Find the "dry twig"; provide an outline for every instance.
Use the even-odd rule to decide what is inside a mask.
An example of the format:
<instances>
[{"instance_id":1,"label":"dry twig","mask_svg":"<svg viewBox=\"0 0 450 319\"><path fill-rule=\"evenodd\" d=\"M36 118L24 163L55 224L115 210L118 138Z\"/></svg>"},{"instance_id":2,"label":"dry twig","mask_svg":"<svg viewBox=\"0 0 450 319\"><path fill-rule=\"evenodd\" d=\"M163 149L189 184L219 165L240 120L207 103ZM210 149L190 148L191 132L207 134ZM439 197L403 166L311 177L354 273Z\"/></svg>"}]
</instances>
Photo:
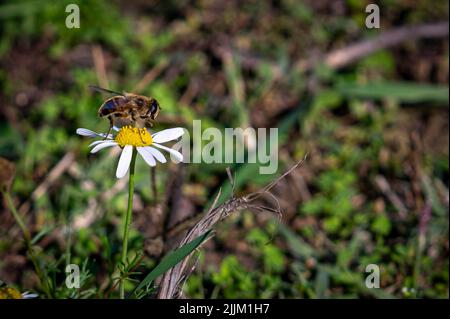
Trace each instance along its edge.
<instances>
[{"instance_id":1,"label":"dry twig","mask_svg":"<svg viewBox=\"0 0 450 319\"><path fill-rule=\"evenodd\" d=\"M224 203L216 207L217 202L220 196L221 192L218 193L211 207L205 215L191 229L180 243L179 247L183 246L202 234L211 229L219 222L229 216L231 213L248 209L258 212L268 211L269 212L276 213L281 220L281 209L277 199L270 191L282 179L288 175L301 165L306 158L298 162L282 175L270 183L261 190L242 197L232 197ZM194 268L194 266L189 267L190 255L183 260L164 274L159 286L158 299L169 299L178 297L181 291L181 287ZM265 195L270 196L276 202L276 208L262 206L255 204L255 200Z\"/></svg>"},{"instance_id":2,"label":"dry twig","mask_svg":"<svg viewBox=\"0 0 450 319\"><path fill-rule=\"evenodd\" d=\"M94 65L97 77L98 82L100 86L105 88L109 88L109 83L106 70L105 61L102 48L98 45L94 45L92 48L92 53Z\"/></svg>"},{"instance_id":3,"label":"dry twig","mask_svg":"<svg viewBox=\"0 0 450 319\"><path fill-rule=\"evenodd\" d=\"M401 218L405 218L407 214L407 209L399 197L391 188L388 182L384 176L380 175L379 175L375 177L375 183L377 186L381 191L389 200L392 204L397 210Z\"/></svg>"},{"instance_id":4,"label":"dry twig","mask_svg":"<svg viewBox=\"0 0 450 319\"><path fill-rule=\"evenodd\" d=\"M322 57L313 56L312 58L300 60L287 70L291 71L294 69L303 72L313 69L317 64L322 63L333 69L338 69L349 65L377 51L398 45L406 41L416 40L422 38L440 38L447 37L449 33L449 21L436 23L402 27L384 32L377 36L371 39L364 40L330 52ZM276 79L282 78L285 72L280 65L263 60L257 57L246 54L239 54L239 60L242 66L252 69L258 68L260 65L264 64L269 67ZM221 57L225 57L231 54L235 54L231 48L220 46L216 46L212 48L216 55Z\"/></svg>"},{"instance_id":5,"label":"dry twig","mask_svg":"<svg viewBox=\"0 0 450 319\"><path fill-rule=\"evenodd\" d=\"M20 214L26 214L29 212L31 205L31 201L35 201L48 191L48 190L55 182L62 175L68 170L75 160L75 156L73 152L69 150L61 159L51 170L46 177L38 186L32 193L30 199L21 205L19 209Z\"/></svg>"}]
</instances>

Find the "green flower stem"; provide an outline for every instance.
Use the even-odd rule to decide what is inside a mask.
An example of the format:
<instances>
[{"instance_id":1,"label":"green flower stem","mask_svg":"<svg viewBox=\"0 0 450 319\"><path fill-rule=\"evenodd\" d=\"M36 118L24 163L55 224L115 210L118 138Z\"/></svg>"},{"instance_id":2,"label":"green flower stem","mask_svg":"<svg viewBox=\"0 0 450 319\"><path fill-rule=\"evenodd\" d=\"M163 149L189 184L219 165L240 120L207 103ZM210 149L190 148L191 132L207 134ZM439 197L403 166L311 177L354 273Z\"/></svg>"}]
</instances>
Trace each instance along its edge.
<instances>
[{"instance_id":1,"label":"green flower stem","mask_svg":"<svg viewBox=\"0 0 450 319\"><path fill-rule=\"evenodd\" d=\"M129 181L129 185L128 204L127 211L123 221L124 228L122 246L122 252L121 261L123 266L125 267L127 259L127 251L129 231L131 220L133 204L134 185L135 167L136 157L137 153L136 148L133 147L133 151L130 166ZM125 299L124 286L124 282L125 278L122 278L122 273L121 275L119 288L120 290L120 299Z\"/></svg>"},{"instance_id":2,"label":"green flower stem","mask_svg":"<svg viewBox=\"0 0 450 319\"><path fill-rule=\"evenodd\" d=\"M12 213L24 236L24 239L27 247L28 253L32 262L39 280L42 288L47 297L50 298L52 297L49 285L47 280L42 272L33 249L31 235L23 220L17 211L14 205L13 201L9 192L7 191L2 191L3 195L6 200L8 207Z\"/></svg>"}]
</instances>

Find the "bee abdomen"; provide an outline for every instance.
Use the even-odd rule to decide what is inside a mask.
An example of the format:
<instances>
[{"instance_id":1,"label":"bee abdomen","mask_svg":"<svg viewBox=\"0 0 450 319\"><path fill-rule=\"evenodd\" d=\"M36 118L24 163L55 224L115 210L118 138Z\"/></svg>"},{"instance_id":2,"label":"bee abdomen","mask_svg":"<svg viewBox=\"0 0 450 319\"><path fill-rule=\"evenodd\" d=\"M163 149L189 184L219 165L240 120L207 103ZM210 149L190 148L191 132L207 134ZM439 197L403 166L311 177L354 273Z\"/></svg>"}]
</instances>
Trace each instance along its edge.
<instances>
[{"instance_id":1,"label":"bee abdomen","mask_svg":"<svg viewBox=\"0 0 450 319\"><path fill-rule=\"evenodd\" d=\"M105 102L100 108L98 112L98 114L100 117L104 117L109 115L119 110L119 108L122 103L119 103L122 101L117 101L118 99L121 100L121 98L119 97L115 97L105 101Z\"/></svg>"}]
</instances>

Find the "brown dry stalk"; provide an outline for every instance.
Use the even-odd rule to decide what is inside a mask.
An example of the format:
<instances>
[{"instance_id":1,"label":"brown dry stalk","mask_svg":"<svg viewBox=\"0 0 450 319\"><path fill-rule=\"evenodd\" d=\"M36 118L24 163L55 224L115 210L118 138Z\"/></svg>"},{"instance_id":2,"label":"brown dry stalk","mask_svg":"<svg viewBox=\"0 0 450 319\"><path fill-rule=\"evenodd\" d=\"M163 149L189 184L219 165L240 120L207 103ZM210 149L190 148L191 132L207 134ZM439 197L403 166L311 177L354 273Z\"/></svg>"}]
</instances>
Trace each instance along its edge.
<instances>
[{"instance_id":1,"label":"brown dry stalk","mask_svg":"<svg viewBox=\"0 0 450 319\"><path fill-rule=\"evenodd\" d=\"M208 211L190 230L177 247L181 247L214 227L218 223L227 217L232 213L247 209L259 212L267 211L277 214L280 220L282 215L280 206L276 197L270 191L279 181L288 175L301 165L307 156L298 162L282 175L270 183L260 191L252 193L242 197L237 197L233 196L224 203L216 207L217 202L220 196L221 192L218 193L212 205ZM160 283L157 297L160 299L167 299L176 298L180 295L182 286L194 268L190 261L193 254L189 254L183 261L179 263L164 274ZM276 204L276 208L257 205L255 200L265 195L270 196ZM229 176L234 189L234 182L229 173Z\"/></svg>"},{"instance_id":2,"label":"brown dry stalk","mask_svg":"<svg viewBox=\"0 0 450 319\"><path fill-rule=\"evenodd\" d=\"M68 151L58 162L50 171L46 176L44 180L40 183L32 193L29 199L20 206L19 210L20 214L25 215L28 213L31 207L31 202L35 201L45 194L48 190L71 166L75 160L75 155L72 151Z\"/></svg>"},{"instance_id":3,"label":"brown dry stalk","mask_svg":"<svg viewBox=\"0 0 450 319\"><path fill-rule=\"evenodd\" d=\"M313 69L317 64L322 63L333 69L338 69L349 65L377 51L398 45L406 41L410 41L425 38L443 38L448 37L449 31L449 21L401 27L395 29L382 32L374 38L366 39L333 51L321 56L314 55L311 59L302 59L293 64L293 66L287 69L290 71L294 69L303 72ZM253 69L260 67L263 64L269 67L276 79L282 78L285 72L283 68L279 65L248 54L239 53L228 47L222 46L216 46L212 48L216 55L222 57L233 54L238 54L241 65L248 68Z\"/></svg>"},{"instance_id":4,"label":"brown dry stalk","mask_svg":"<svg viewBox=\"0 0 450 319\"><path fill-rule=\"evenodd\" d=\"M104 56L102 48L98 45L94 45L92 48L92 55L98 82L100 86L105 88L109 88L109 83L106 69Z\"/></svg>"},{"instance_id":5,"label":"brown dry stalk","mask_svg":"<svg viewBox=\"0 0 450 319\"><path fill-rule=\"evenodd\" d=\"M374 38L362 41L344 48L333 51L325 56L325 64L334 69L337 69L348 65L361 58L369 55L379 50L394 46L406 41L416 40L422 38L437 38L449 36L449 21L436 23L402 27L385 32Z\"/></svg>"},{"instance_id":6,"label":"brown dry stalk","mask_svg":"<svg viewBox=\"0 0 450 319\"><path fill-rule=\"evenodd\" d=\"M140 92L150 83L161 74L162 71L168 66L170 61L168 59L164 59L157 63L153 68L146 72L146 73L140 81L135 86L132 90L132 92Z\"/></svg>"}]
</instances>

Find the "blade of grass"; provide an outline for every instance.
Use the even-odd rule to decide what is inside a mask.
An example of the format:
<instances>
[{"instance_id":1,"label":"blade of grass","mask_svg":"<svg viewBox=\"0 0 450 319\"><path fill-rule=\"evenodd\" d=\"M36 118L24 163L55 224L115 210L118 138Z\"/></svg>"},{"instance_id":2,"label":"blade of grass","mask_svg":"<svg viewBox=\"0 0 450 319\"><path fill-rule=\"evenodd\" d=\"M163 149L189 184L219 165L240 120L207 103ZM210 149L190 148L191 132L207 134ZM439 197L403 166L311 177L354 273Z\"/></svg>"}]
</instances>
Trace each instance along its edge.
<instances>
[{"instance_id":1,"label":"blade of grass","mask_svg":"<svg viewBox=\"0 0 450 319\"><path fill-rule=\"evenodd\" d=\"M173 267L181 261L193 251L207 239L211 231L210 230L199 236L187 244L175 250L164 258L141 282L133 291L130 296L132 296L138 291L146 286L150 285L155 279Z\"/></svg>"},{"instance_id":2,"label":"blade of grass","mask_svg":"<svg viewBox=\"0 0 450 319\"><path fill-rule=\"evenodd\" d=\"M344 96L351 97L374 99L379 100L377 99L391 98L396 99L401 102L408 103L428 102L443 103L448 106L449 100L449 91L448 86L428 85L411 82L380 82L376 83L369 83L365 85L360 85L353 83L344 83L336 87Z\"/></svg>"},{"instance_id":3,"label":"blade of grass","mask_svg":"<svg viewBox=\"0 0 450 319\"><path fill-rule=\"evenodd\" d=\"M286 238L289 248L296 257L306 259L310 257L316 257L316 253L312 247L308 244L299 236L298 236L290 229L283 224L279 224L278 226L281 234Z\"/></svg>"}]
</instances>

